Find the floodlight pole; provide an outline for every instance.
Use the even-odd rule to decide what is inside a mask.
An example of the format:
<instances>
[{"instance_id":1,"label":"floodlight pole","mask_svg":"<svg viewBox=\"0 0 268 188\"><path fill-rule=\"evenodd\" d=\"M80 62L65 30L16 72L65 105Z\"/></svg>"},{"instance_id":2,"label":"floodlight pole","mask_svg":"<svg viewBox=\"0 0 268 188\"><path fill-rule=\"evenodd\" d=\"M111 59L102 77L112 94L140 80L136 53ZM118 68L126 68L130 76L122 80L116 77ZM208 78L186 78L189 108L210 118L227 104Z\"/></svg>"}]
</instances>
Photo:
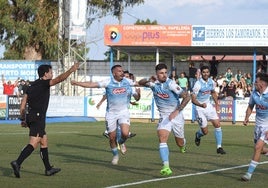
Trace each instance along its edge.
<instances>
[{"instance_id":1,"label":"floodlight pole","mask_svg":"<svg viewBox=\"0 0 268 188\"><path fill-rule=\"evenodd\" d=\"M156 48L156 65L160 64L159 63L159 50L160 49Z\"/></svg>"}]
</instances>

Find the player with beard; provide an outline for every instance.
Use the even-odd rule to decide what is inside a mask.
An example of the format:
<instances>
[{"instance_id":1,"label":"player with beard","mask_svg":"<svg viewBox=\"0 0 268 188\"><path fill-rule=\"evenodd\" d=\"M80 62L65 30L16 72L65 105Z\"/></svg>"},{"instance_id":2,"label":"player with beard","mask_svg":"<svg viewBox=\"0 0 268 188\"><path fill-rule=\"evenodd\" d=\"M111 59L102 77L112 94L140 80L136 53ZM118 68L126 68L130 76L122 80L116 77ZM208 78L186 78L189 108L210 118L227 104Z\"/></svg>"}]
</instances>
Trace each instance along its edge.
<instances>
[{"instance_id":1,"label":"player with beard","mask_svg":"<svg viewBox=\"0 0 268 188\"><path fill-rule=\"evenodd\" d=\"M218 97L216 92L215 91L215 87L216 85L212 78L210 78L210 74L209 67L207 66L202 66L201 69L201 77L195 84L193 88L193 92L191 94L191 99L193 104L196 105L196 111L197 121L200 127L200 129L196 132L195 137L195 143L198 147L199 146L201 141L201 137L208 134L208 120L210 120L215 128L214 134L216 141L217 150L215 151L219 154L226 154L222 147L222 130L220 124L219 118L217 113L219 112ZM210 99L211 95L213 99L214 100L216 109L213 106L210 101Z\"/></svg>"},{"instance_id":2,"label":"player with beard","mask_svg":"<svg viewBox=\"0 0 268 188\"><path fill-rule=\"evenodd\" d=\"M157 128L157 133L159 141L159 149L160 157L162 161L163 165L162 169L160 170L160 174L164 176L173 174L169 164L169 148L167 143L169 135L172 130L176 143L179 147L182 154L186 152L186 140L184 136L184 117L182 111L189 101L190 97L187 92L183 91L181 87L177 85L175 81L169 78L168 77L167 66L164 64L158 64L155 68L156 74L156 78L151 76L151 79L143 79L139 81L139 85L148 87L152 90L156 105L158 109L160 116ZM179 101L180 96L182 98L182 102Z\"/></svg>"}]
</instances>

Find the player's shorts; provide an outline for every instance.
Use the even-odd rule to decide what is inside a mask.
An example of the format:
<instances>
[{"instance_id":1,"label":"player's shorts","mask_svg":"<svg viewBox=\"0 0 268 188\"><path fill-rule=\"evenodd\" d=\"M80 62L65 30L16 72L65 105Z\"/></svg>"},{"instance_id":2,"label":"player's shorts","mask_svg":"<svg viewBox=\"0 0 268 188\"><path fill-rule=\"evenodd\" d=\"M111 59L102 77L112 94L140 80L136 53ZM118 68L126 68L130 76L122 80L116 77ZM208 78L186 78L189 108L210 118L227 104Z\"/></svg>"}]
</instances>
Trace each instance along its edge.
<instances>
[{"instance_id":1,"label":"player's shorts","mask_svg":"<svg viewBox=\"0 0 268 188\"><path fill-rule=\"evenodd\" d=\"M28 123L29 129L30 129L29 134L29 136L34 136L34 137L38 136L42 138L45 134L46 136L45 127L45 119L41 120Z\"/></svg>"},{"instance_id":2,"label":"player's shorts","mask_svg":"<svg viewBox=\"0 0 268 188\"><path fill-rule=\"evenodd\" d=\"M106 112L106 129L108 132L109 133L115 131L118 125L125 124L130 125L130 115L129 111L123 111L125 112L117 113Z\"/></svg>"},{"instance_id":3,"label":"player's shorts","mask_svg":"<svg viewBox=\"0 0 268 188\"><path fill-rule=\"evenodd\" d=\"M159 120L158 127L157 125L157 130L165 129L166 130L170 132L172 131L175 137L182 138L184 138L184 123L185 123L183 114L181 111L175 118L170 121L169 118L169 116L162 116Z\"/></svg>"},{"instance_id":4,"label":"player's shorts","mask_svg":"<svg viewBox=\"0 0 268 188\"><path fill-rule=\"evenodd\" d=\"M267 145L268 143L268 138L267 138L265 133L268 131L268 127L267 125L263 126L259 125L256 125L254 131L254 143L256 143L259 139L263 140Z\"/></svg>"},{"instance_id":5,"label":"player's shorts","mask_svg":"<svg viewBox=\"0 0 268 188\"><path fill-rule=\"evenodd\" d=\"M45 131L46 119L45 114L37 113L32 111L28 114L27 113L26 119L27 125L28 125L30 130L29 132L29 136L33 136L35 137L37 136L42 138L46 133Z\"/></svg>"},{"instance_id":6,"label":"player's shorts","mask_svg":"<svg viewBox=\"0 0 268 188\"><path fill-rule=\"evenodd\" d=\"M207 103L207 107L205 108L201 108L203 107L196 106L196 115L197 121L200 127L202 128L207 127L208 121L209 120L214 120L219 119L218 115L216 111L216 110L211 103Z\"/></svg>"}]
</instances>

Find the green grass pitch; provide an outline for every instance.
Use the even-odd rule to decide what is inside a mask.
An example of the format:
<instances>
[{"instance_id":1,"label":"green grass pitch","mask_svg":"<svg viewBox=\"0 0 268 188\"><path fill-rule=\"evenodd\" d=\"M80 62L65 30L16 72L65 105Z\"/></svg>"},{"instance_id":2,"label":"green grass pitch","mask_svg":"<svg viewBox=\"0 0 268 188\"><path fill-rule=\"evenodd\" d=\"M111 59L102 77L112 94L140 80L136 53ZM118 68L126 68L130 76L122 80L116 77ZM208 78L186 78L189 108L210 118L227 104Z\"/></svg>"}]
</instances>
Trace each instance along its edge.
<instances>
[{"instance_id":1,"label":"green grass pitch","mask_svg":"<svg viewBox=\"0 0 268 188\"><path fill-rule=\"evenodd\" d=\"M108 143L108 139L102 136L104 129L104 121L99 122L65 123L59 123L47 124L47 131L49 142L50 163L63 170L54 176L48 177L44 175L44 167L39 155L39 149L34 151L30 157L26 159L22 165L20 179L15 178L12 170L10 166L10 162L18 157L21 150L28 142L28 130L17 125L10 125L0 124L0 186L4 188L22 187L29 188L35 187L42 188L50 187L79 188L120 187L143 188L179 188L204 188L227 187L229 188L266 187L268 183L268 157L262 156L261 163L257 168L250 182L241 182L240 177L246 172L248 163L251 159L253 151L253 126L227 125L222 125L223 133L223 146L227 153L226 155L222 155L216 154L216 150L213 127L209 124L209 134L202 138L200 147L195 146L194 141L194 134L198 127L195 123L185 124L185 134L187 141L187 153L181 154L175 143L173 135L170 135L168 143L170 151L170 166L173 171L173 175L168 177L161 177L159 172L162 167L158 150L158 140L156 134L156 123L150 123L132 122L131 131L138 134L136 137L132 138L127 141L127 155L120 155L119 165L114 167L111 163L112 155Z\"/></svg>"}]
</instances>

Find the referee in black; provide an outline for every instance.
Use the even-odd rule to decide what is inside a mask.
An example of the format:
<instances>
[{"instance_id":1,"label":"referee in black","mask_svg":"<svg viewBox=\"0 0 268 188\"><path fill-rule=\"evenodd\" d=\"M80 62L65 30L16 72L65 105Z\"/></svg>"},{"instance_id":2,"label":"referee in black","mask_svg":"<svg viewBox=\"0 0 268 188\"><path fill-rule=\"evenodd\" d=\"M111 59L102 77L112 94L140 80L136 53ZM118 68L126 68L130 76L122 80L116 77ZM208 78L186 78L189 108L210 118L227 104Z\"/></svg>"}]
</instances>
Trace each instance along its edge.
<instances>
[{"instance_id":1,"label":"referee in black","mask_svg":"<svg viewBox=\"0 0 268 188\"><path fill-rule=\"evenodd\" d=\"M25 127L29 127L29 144L24 147L17 159L11 162L14 174L17 178L20 178L20 169L21 165L26 158L30 156L33 151L40 145L40 155L45 167L45 175L50 176L60 172L61 168L53 168L50 164L48 154L48 140L47 135L45 130L46 124L46 114L49 102L50 92L50 87L55 85L65 80L69 75L77 70L79 66L79 63L75 63L70 69L53 79L52 69L51 65L43 64L38 67L38 74L39 78L30 84L26 91L21 103L20 109L21 121L21 125Z\"/></svg>"}]
</instances>

